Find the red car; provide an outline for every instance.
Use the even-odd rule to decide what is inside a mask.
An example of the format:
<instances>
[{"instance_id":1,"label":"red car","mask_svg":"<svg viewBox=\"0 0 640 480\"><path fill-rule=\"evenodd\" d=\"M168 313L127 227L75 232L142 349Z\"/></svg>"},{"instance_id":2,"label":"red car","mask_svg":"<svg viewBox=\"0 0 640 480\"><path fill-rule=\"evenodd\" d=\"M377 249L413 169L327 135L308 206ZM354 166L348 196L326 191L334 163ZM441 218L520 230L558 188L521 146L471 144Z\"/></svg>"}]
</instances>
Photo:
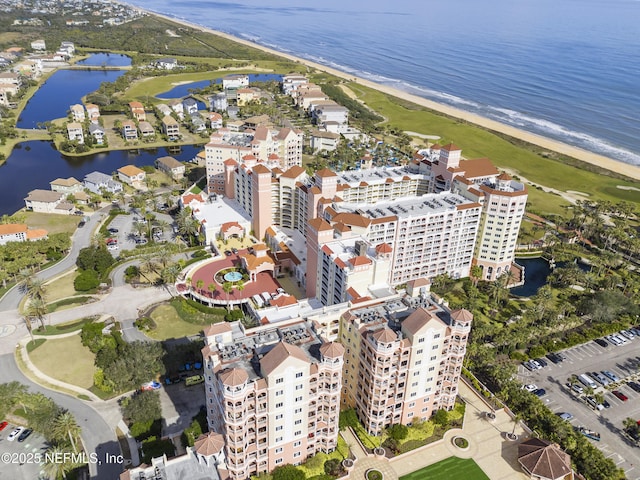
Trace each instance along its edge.
<instances>
[{"instance_id":1,"label":"red car","mask_svg":"<svg viewBox=\"0 0 640 480\"><path fill-rule=\"evenodd\" d=\"M8 422L4 421L0 423L0 431L4 430L8 425Z\"/></svg>"},{"instance_id":2,"label":"red car","mask_svg":"<svg viewBox=\"0 0 640 480\"><path fill-rule=\"evenodd\" d=\"M622 401L627 401L628 399L628 397L623 393L617 390L613 390L612 392L616 397Z\"/></svg>"}]
</instances>

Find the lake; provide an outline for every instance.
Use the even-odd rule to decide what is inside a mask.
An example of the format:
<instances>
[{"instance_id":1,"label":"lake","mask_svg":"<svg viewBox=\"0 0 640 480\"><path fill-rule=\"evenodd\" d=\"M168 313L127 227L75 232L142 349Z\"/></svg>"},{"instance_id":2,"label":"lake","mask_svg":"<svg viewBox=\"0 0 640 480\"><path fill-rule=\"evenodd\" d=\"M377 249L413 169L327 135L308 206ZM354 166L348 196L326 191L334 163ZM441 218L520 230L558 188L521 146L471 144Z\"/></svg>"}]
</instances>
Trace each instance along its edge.
<instances>
[{"instance_id":1,"label":"lake","mask_svg":"<svg viewBox=\"0 0 640 480\"><path fill-rule=\"evenodd\" d=\"M17 128L37 128L38 124L55 119L66 117L70 106L74 104L82 103L82 97L97 90L102 82L112 82L122 75L125 71L111 70L59 70L52 75L38 90L29 101L21 114L17 123Z\"/></svg>"},{"instance_id":2,"label":"lake","mask_svg":"<svg viewBox=\"0 0 640 480\"><path fill-rule=\"evenodd\" d=\"M131 58L127 55L103 52L105 53L99 53L93 54L88 58L75 63L76 65L93 66L99 66L118 67L131 66L132 62Z\"/></svg>"},{"instance_id":3,"label":"lake","mask_svg":"<svg viewBox=\"0 0 640 480\"><path fill-rule=\"evenodd\" d=\"M96 170L105 173L110 174L124 165L131 164L138 166L153 165L157 158L169 155L180 161L190 161L203 147L191 146L180 147L180 153L171 153L165 148L130 151L114 151L89 155L80 157L66 157L56 150L51 142L43 141L33 141L18 144L6 162L0 168L0 214L11 214L24 207L24 199L32 189L50 189L49 183L57 178L67 178L72 176L81 181L86 174Z\"/></svg>"},{"instance_id":4,"label":"lake","mask_svg":"<svg viewBox=\"0 0 640 480\"><path fill-rule=\"evenodd\" d=\"M156 97L162 99L170 99L186 97L192 93L188 90L204 88L208 86L212 83L217 84L221 83L221 78L216 78L218 79L205 80L179 85L168 91L157 94ZM282 75L274 74L249 74L250 87L252 82L282 81Z\"/></svg>"},{"instance_id":5,"label":"lake","mask_svg":"<svg viewBox=\"0 0 640 480\"><path fill-rule=\"evenodd\" d=\"M524 285L510 289L510 294L521 297L530 297L536 294L541 287L546 284L547 278L551 272L550 264L544 259L539 257L537 258L516 258L515 262L525 268L525 281Z\"/></svg>"}]
</instances>

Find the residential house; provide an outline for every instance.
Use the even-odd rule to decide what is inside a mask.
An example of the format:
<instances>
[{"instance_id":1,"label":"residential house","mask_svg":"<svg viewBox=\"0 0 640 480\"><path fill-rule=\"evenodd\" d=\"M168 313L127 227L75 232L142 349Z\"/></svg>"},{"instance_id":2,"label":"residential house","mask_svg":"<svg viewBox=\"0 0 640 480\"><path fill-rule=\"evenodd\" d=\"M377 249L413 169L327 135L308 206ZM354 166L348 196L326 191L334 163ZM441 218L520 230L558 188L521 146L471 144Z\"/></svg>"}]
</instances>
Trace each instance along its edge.
<instances>
[{"instance_id":1,"label":"residential house","mask_svg":"<svg viewBox=\"0 0 640 480\"><path fill-rule=\"evenodd\" d=\"M91 122L97 124L100 116L100 113L99 106L94 104L86 104L85 108L86 108L88 118L89 118Z\"/></svg>"},{"instance_id":2,"label":"residential house","mask_svg":"<svg viewBox=\"0 0 640 480\"><path fill-rule=\"evenodd\" d=\"M22 85L22 81L21 77L17 73L9 72L0 72L0 87L7 88L12 88L15 93Z\"/></svg>"},{"instance_id":3,"label":"residential house","mask_svg":"<svg viewBox=\"0 0 640 480\"><path fill-rule=\"evenodd\" d=\"M45 40L41 39L39 39L31 42L31 48L32 50L41 51L45 51L46 49L46 45Z\"/></svg>"},{"instance_id":4,"label":"residential house","mask_svg":"<svg viewBox=\"0 0 640 480\"><path fill-rule=\"evenodd\" d=\"M330 152L336 149L340 139L340 135L336 133L319 131L313 131L310 136L310 145L314 152L325 151Z\"/></svg>"},{"instance_id":5,"label":"residential house","mask_svg":"<svg viewBox=\"0 0 640 480\"><path fill-rule=\"evenodd\" d=\"M268 114L261 115L250 117L244 120L245 128L255 130L257 127L262 126L271 127L272 123L271 119Z\"/></svg>"},{"instance_id":6,"label":"residential house","mask_svg":"<svg viewBox=\"0 0 640 480\"><path fill-rule=\"evenodd\" d=\"M184 107L181 99L174 99L169 102L169 106L177 115L180 120L184 119Z\"/></svg>"},{"instance_id":7,"label":"residential house","mask_svg":"<svg viewBox=\"0 0 640 480\"><path fill-rule=\"evenodd\" d=\"M34 212L64 214L69 215L75 210L71 203L64 201L65 196L61 193L48 190L35 189L29 192L28 197L25 198L25 204L27 209Z\"/></svg>"},{"instance_id":8,"label":"residential house","mask_svg":"<svg viewBox=\"0 0 640 480\"><path fill-rule=\"evenodd\" d=\"M235 106L230 106L227 108L227 112L229 119L234 119L234 120L238 118L240 111L239 107Z\"/></svg>"},{"instance_id":9,"label":"residential house","mask_svg":"<svg viewBox=\"0 0 640 480\"><path fill-rule=\"evenodd\" d=\"M242 131L245 124L246 123L242 120L235 120L231 121L227 121L227 129L231 132L238 132Z\"/></svg>"},{"instance_id":10,"label":"residential house","mask_svg":"<svg viewBox=\"0 0 640 480\"><path fill-rule=\"evenodd\" d=\"M40 77L42 73L42 63L40 59L29 59L21 62L16 65L13 69L14 72L22 75L27 78L36 79Z\"/></svg>"},{"instance_id":11,"label":"residential house","mask_svg":"<svg viewBox=\"0 0 640 480\"><path fill-rule=\"evenodd\" d=\"M138 122L147 120L146 119L146 113L144 107L141 102L137 102L133 101L135 102L130 102L129 105L132 117L138 121Z\"/></svg>"},{"instance_id":12,"label":"residential house","mask_svg":"<svg viewBox=\"0 0 640 480\"><path fill-rule=\"evenodd\" d=\"M182 101L183 107L183 112L187 115L191 115L198 112L198 104L197 100L191 97L187 97Z\"/></svg>"},{"instance_id":13,"label":"residential house","mask_svg":"<svg viewBox=\"0 0 640 480\"><path fill-rule=\"evenodd\" d=\"M62 41L60 46L59 51L66 53L67 56L72 57L75 52L75 46L73 42L66 41Z\"/></svg>"},{"instance_id":14,"label":"residential house","mask_svg":"<svg viewBox=\"0 0 640 480\"><path fill-rule=\"evenodd\" d=\"M211 110L218 112L223 112L227 110L228 106L228 102L227 97L225 93L218 93L213 95L209 98L211 107Z\"/></svg>"},{"instance_id":15,"label":"residential house","mask_svg":"<svg viewBox=\"0 0 640 480\"><path fill-rule=\"evenodd\" d=\"M92 136L93 137L96 144L101 145L104 143L104 139L105 131L103 127L97 124L91 124L89 127L89 132Z\"/></svg>"},{"instance_id":16,"label":"residential house","mask_svg":"<svg viewBox=\"0 0 640 480\"><path fill-rule=\"evenodd\" d=\"M67 124L67 129L68 137L70 141L76 141L80 144L84 144L84 136L82 124L76 122L72 122Z\"/></svg>"},{"instance_id":17,"label":"residential house","mask_svg":"<svg viewBox=\"0 0 640 480\"><path fill-rule=\"evenodd\" d=\"M260 99L260 93L258 89L252 88L241 88L236 91L236 101L238 106L244 106L255 100Z\"/></svg>"},{"instance_id":18,"label":"residential house","mask_svg":"<svg viewBox=\"0 0 640 480\"><path fill-rule=\"evenodd\" d=\"M85 109L83 105L81 104L75 104L70 106L70 111L74 122L84 122L86 117L85 116Z\"/></svg>"},{"instance_id":19,"label":"residential house","mask_svg":"<svg viewBox=\"0 0 640 480\"><path fill-rule=\"evenodd\" d=\"M155 131L153 127L150 122L144 121L140 121L139 123L139 127L140 133L142 137L151 137L155 135Z\"/></svg>"},{"instance_id":20,"label":"residential house","mask_svg":"<svg viewBox=\"0 0 640 480\"><path fill-rule=\"evenodd\" d=\"M83 183L73 177L65 178L58 178L50 182L50 187L52 191L62 193L65 197L70 194L74 194L78 192L83 190Z\"/></svg>"},{"instance_id":21,"label":"residential house","mask_svg":"<svg viewBox=\"0 0 640 480\"><path fill-rule=\"evenodd\" d=\"M128 141L133 140L138 140L138 133L136 125L132 120L122 121L122 134L124 139Z\"/></svg>"},{"instance_id":22,"label":"residential house","mask_svg":"<svg viewBox=\"0 0 640 480\"><path fill-rule=\"evenodd\" d=\"M249 76L245 74L231 74L223 77L222 81L223 85L223 89L227 90L228 89L237 89L244 88L249 86Z\"/></svg>"},{"instance_id":23,"label":"residential house","mask_svg":"<svg viewBox=\"0 0 640 480\"><path fill-rule=\"evenodd\" d=\"M9 94L8 90L4 88L0 88L0 105L5 106L9 106L10 101L9 100Z\"/></svg>"},{"instance_id":24,"label":"residential house","mask_svg":"<svg viewBox=\"0 0 640 480\"><path fill-rule=\"evenodd\" d=\"M331 121L343 125L348 124L348 110L347 108L336 103L332 104L319 105L313 109L312 116L313 122L317 125L321 125Z\"/></svg>"},{"instance_id":25,"label":"residential house","mask_svg":"<svg viewBox=\"0 0 640 480\"><path fill-rule=\"evenodd\" d=\"M172 70L178 67L178 63L176 59L174 58L164 58L162 59L156 60L156 61L152 63L156 68L168 70Z\"/></svg>"},{"instance_id":26,"label":"residential house","mask_svg":"<svg viewBox=\"0 0 640 480\"><path fill-rule=\"evenodd\" d=\"M141 169L133 165L127 165L122 167L117 170L119 179L123 182L137 189L145 189L144 181L146 177L146 173Z\"/></svg>"},{"instance_id":27,"label":"residential house","mask_svg":"<svg viewBox=\"0 0 640 480\"><path fill-rule=\"evenodd\" d=\"M210 128L216 130L222 128L223 128L223 116L216 112L211 112L209 114Z\"/></svg>"},{"instance_id":28,"label":"residential house","mask_svg":"<svg viewBox=\"0 0 640 480\"><path fill-rule=\"evenodd\" d=\"M158 116L161 118L165 116L171 115L172 111L173 111L168 105L164 104L159 104L155 106L160 115Z\"/></svg>"},{"instance_id":29,"label":"residential house","mask_svg":"<svg viewBox=\"0 0 640 480\"><path fill-rule=\"evenodd\" d=\"M175 180L179 180L183 178L185 171L185 165L174 158L170 156L166 156L164 157L159 157L155 162L155 167L171 176Z\"/></svg>"},{"instance_id":30,"label":"residential house","mask_svg":"<svg viewBox=\"0 0 640 480\"><path fill-rule=\"evenodd\" d=\"M171 116L165 116L162 120L162 125L163 131L169 138L171 140L177 139L180 135L179 126L178 122Z\"/></svg>"},{"instance_id":31,"label":"residential house","mask_svg":"<svg viewBox=\"0 0 640 480\"><path fill-rule=\"evenodd\" d=\"M103 191L107 191L114 194L123 191L123 184L115 180L109 175L96 171L86 175L84 179L84 184L85 188L94 193L99 194Z\"/></svg>"},{"instance_id":32,"label":"residential house","mask_svg":"<svg viewBox=\"0 0 640 480\"><path fill-rule=\"evenodd\" d=\"M196 114L192 114L190 117L194 132L198 133L202 132L206 130L206 124L203 118L197 113Z\"/></svg>"},{"instance_id":33,"label":"residential house","mask_svg":"<svg viewBox=\"0 0 640 480\"><path fill-rule=\"evenodd\" d=\"M47 231L40 229L28 229L27 224L2 224L0 227L0 245L4 245L9 242L16 242L33 241L47 238Z\"/></svg>"},{"instance_id":34,"label":"residential house","mask_svg":"<svg viewBox=\"0 0 640 480\"><path fill-rule=\"evenodd\" d=\"M289 74L282 77L282 90L284 94L289 95L294 91L300 86L308 83L308 78L300 74Z\"/></svg>"}]
</instances>

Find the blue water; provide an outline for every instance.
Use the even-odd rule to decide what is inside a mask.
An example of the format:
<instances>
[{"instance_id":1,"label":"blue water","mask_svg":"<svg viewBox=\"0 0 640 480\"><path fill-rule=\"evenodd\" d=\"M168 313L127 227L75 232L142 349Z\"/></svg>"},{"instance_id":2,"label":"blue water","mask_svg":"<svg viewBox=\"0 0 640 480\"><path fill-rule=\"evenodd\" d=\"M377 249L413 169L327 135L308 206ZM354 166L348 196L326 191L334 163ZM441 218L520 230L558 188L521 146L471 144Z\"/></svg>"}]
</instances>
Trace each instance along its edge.
<instances>
[{"instance_id":1,"label":"blue water","mask_svg":"<svg viewBox=\"0 0 640 480\"><path fill-rule=\"evenodd\" d=\"M510 289L511 294L521 297L529 297L535 295L542 286L546 284L546 281L551 271L548 261L541 258L528 258L524 259L516 259L516 263L517 263L525 268L525 281L524 285Z\"/></svg>"},{"instance_id":2,"label":"blue water","mask_svg":"<svg viewBox=\"0 0 640 480\"><path fill-rule=\"evenodd\" d=\"M211 84L217 84L221 83L221 78L200 81L179 85L168 91L157 94L156 97L162 99L170 99L186 97L191 94L191 90L195 89L199 89L207 87ZM254 82L281 81L283 75L271 74L249 74L249 83Z\"/></svg>"},{"instance_id":3,"label":"blue water","mask_svg":"<svg viewBox=\"0 0 640 480\"><path fill-rule=\"evenodd\" d=\"M37 128L39 123L48 121L58 118L66 117L69 109L72 104L82 103L81 98L87 94L96 90L102 82L112 82L125 72L124 71L82 70L59 70L52 75L38 90L28 102L17 123L17 128Z\"/></svg>"},{"instance_id":4,"label":"blue water","mask_svg":"<svg viewBox=\"0 0 640 480\"><path fill-rule=\"evenodd\" d=\"M445 103L626 162L640 165L640 36L638 32L640 0L494 0L487 2L472 0L353 0L347 2L335 0L302 4L294 0L243 0L239 1L183 0L131 0L135 5L229 33L431 99Z\"/></svg>"},{"instance_id":5,"label":"blue water","mask_svg":"<svg viewBox=\"0 0 640 480\"><path fill-rule=\"evenodd\" d=\"M123 54L107 53L97 53L92 55L88 58L77 62L76 65L97 66L104 66L115 67L130 66L132 62L131 58Z\"/></svg>"},{"instance_id":6,"label":"blue water","mask_svg":"<svg viewBox=\"0 0 640 480\"><path fill-rule=\"evenodd\" d=\"M86 174L96 170L105 173L110 174L124 165L133 164L138 166L153 165L156 159L160 157L170 155L180 161L192 160L202 147L188 146L181 147L179 153L171 153L164 148L134 151L114 151L78 157L65 157L60 152L56 151L52 143L43 141L33 141L18 144L4 164L0 168L0 214L11 214L24 206L24 199L32 189L50 189L49 182L59 177L66 178L72 176L81 181Z\"/></svg>"}]
</instances>

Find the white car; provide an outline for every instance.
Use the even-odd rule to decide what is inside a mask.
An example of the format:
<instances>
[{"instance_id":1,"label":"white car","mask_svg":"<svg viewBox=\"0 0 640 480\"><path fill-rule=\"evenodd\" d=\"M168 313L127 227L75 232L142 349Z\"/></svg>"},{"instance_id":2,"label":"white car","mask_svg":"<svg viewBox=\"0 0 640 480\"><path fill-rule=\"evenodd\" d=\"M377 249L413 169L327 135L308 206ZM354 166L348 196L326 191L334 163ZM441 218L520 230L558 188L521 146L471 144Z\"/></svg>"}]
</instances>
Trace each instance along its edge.
<instances>
[{"instance_id":1,"label":"white car","mask_svg":"<svg viewBox=\"0 0 640 480\"><path fill-rule=\"evenodd\" d=\"M13 441L21 434L24 429L24 427L17 427L8 435L7 440L9 441Z\"/></svg>"},{"instance_id":2,"label":"white car","mask_svg":"<svg viewBox=\"0 0 640 480\"><path fill-rule=\"evenodd\" d=\"M527 384L522 386L523 389L529 392L532 392L538 389L538 386L534 384Z\"/></svg>"},{"instance_id":3,"label":"white car","mask_svg":"<svg viewBox=\"0 0 640 480\"><path fill-rule=\"evenodd\" d=\"M116 244L109 244L107 247L108 250L113 251L120 249L118 248L120 247Z\"/></svg>"}]
</instances>

